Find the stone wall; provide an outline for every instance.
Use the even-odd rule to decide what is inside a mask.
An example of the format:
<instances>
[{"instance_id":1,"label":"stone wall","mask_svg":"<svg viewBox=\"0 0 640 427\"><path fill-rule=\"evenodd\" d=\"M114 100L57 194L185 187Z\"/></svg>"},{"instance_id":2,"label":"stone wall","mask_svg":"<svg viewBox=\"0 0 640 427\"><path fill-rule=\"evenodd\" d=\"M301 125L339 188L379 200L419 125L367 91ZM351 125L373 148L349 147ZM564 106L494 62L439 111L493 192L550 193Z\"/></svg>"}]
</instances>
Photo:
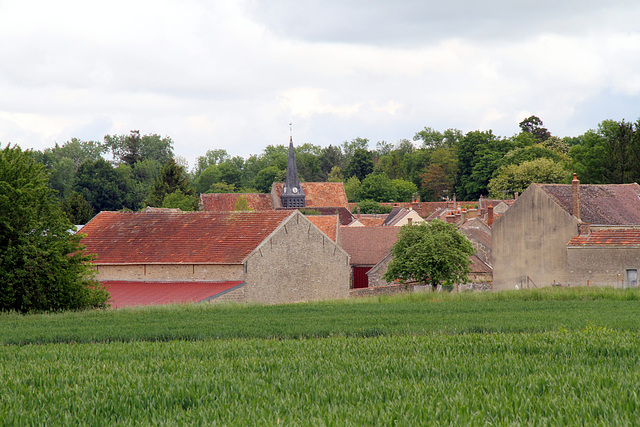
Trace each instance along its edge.
<instances>
[{"instance_id":1,"label":"stone wall","mask_svg":"<svg viewBox=\"0 0 640 427\"><path fill-rule=\"evenodd\" d=\"M520 287L527 282L527 276L540 287L549 286L554 283L565 283L567 274L567 260L566 245L570 239L578 234L577 219L565 211L540 188L532 185L518 198L505 214L497 219L492 228L493 290L515 289L516 284Z\"/></svg>"},{"instance_id":2,"label":"stone wall","mask_svg":"<svg viewBox=\"0 0 640 427\"><path fill-rule=\"evenodd\" d=\"M318 229L303 215L297 212L285 222L267 239L247 257L246 266L247 300L269 304L343 298L348 297L351 270L348 254L334 242Z\"/></svg>"},{"instance_id":3,"label":"stone wall","mask_svg":"<svg viewBox=\"0 0 640 427\"><path fill-rule=\"evenodd\" d=\"M382 295L390 295L413 292L414 284L394 284L396 285L381 286L357 289L353 289L349 291L349 296L353 298L366 297Z\"/></svg>"},{"instance_id":4,"label":"stone wall","mask_svg":"<svg viewBox=\"0 0 640 427\"><path fill-rule=\"evenodd\" d=\"M626 287L630 286L626 281L627 270L634 269L640 272L640 247L626 246L603 246L567 247L567 258L568 276L566 282L562 285L577 286L598 286Z\"/></svg>"},{"instance_id":5,"label":"stone wall","mask_svg":"<svg viewBox=\"0 0 640 427\"><path fill-rule=\"evenodd\" d=\"M144 265L97 265L94 267L98 272L97 279L102 281L109 280L152 281L215 281L244 280L244 272L242 264L213 264L201 265L187 264L183 265L177 264L146 264Z\"/></svg>"}]
</instances>

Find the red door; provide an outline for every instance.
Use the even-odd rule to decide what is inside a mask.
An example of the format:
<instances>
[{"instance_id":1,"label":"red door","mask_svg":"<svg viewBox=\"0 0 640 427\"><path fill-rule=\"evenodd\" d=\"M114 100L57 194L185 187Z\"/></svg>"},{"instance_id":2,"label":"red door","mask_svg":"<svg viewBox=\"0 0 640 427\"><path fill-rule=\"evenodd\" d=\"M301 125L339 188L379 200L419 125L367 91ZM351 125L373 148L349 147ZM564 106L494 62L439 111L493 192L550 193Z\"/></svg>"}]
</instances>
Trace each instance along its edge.
<instances>
[{"instance_id":1,"label":"red door","mask_svg":"<svg viewBox=\"0 0 640 427\"><path fill-rule=\"evenodd\" d=\"M353 266L353 288L367 288L369 283L368 282L368 277L366 273L372 268L370 267L357 267Z\"/></svg>"}]
</instances>

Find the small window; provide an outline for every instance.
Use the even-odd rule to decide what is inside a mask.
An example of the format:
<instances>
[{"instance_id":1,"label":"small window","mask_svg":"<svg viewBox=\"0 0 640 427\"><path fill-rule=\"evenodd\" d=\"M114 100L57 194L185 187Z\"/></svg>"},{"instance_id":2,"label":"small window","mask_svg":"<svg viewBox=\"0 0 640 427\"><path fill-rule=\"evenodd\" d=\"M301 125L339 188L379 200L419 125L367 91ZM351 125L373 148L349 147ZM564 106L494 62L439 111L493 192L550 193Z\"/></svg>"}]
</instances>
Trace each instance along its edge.
<instances>
[{"instance_id":1,"label":"small window","mask_svg":"<svg viewBox=\"0 0 640 427\"><path fill-rule=\"evenodd\" d=\"M638 287L638 273L637 269L627 269L626 272L626 282L625 287Z\"/></svg>"}]
</instances>

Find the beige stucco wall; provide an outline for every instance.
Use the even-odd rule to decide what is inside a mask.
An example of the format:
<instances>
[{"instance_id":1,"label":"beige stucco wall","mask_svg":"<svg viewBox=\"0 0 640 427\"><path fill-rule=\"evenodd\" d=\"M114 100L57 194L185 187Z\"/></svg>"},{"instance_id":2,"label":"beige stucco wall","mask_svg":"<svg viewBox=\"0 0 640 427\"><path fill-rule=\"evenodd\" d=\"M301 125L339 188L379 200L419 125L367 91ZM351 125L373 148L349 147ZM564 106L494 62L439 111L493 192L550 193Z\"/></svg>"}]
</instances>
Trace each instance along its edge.
<instances>
[{"instance_id":1,"label":"beige stucco wall","mask_svg":"<svg viewBox=\"0 0 640 427\"><path fill-rule=\"evenodd\" d=\"M555 282L563 284L567 282L567 257L566 244L574 236L578 234L577 219L562 209L539 187L532 185L517 199L507 212L496 220L492 227L493 290L515 289L515 285L522 286L527 280L527 275L538 287L551 285Z\"/></svg>"},{"instance_id":2,"label":"beige stucco wall","mask_svg":"<svg viewBox=\"0 0 640 427\"><path fill-rule=\"evenodd\" d=\"M408 224L409 218L411 219L413 223L420 223L426 221L415 211L411 210L399 221L395 224L394 225L399 227Z\"/></svg>"},{"instance_id":3,"label":"beige stucco wall","mask_svg":"<svg viewBox=\"0 0 640 427\"><path fill-rule=\"evenodd\" d=\"M585 247L567 247L568 283L573 286L605 286L620 287L627 286L626 279L626 269L635 269L640 272L640 247L620 246L614 246L598 247L589 246Z\"/></svg>"},{"instance_id":4,"label":"beige stucco wall","mask_svg":"<svg viewBox=\"0 0 640 427\"><path fill-rule=\"evenodd\" d=\"M170 264L168 265L148 264L146 265L99 265L95 266L98 272L97 279L102 280L165 281L213 281L244 280L244 273L242 264L216 264L200 265L186 264L182 265Z\"/></svg>"},{"instance_id":5,"label":"beige stucco wall","mask_svg":"<svg viewBox=\"0 0 640 427\"><path fill-rule=\"evenodd\" d=\"M297 212L286 221L247 258L246 264L247 300L256 302L272 304L348 297L350 274L349 256L334 242L321 232L303 215Z\"/></svg>"}]
</instances>

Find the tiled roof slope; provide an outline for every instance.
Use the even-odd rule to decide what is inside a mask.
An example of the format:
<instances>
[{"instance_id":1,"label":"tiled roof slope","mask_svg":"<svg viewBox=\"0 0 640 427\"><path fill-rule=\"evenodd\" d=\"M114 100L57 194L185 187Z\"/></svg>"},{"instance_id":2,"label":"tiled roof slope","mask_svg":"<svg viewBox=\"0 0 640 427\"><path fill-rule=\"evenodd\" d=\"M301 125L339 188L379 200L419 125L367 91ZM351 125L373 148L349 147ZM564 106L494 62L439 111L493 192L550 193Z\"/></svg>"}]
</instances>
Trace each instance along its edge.
<instances>
[{"instance_id":1,"label":"tiled roof slope","mask_svg":"<svg viewBox=\"0 0 640 427\"><path fill-rule=\"evenodd\" d=\"M326 207L348 207L347 197L342 182L302 182L300 185L305 195L305 208ZM272 189L272 193L279 199L285 183L274 183Z\"/></svg>"},{"instance_id":2,"label":"tiled roof slope","mask_svg":"<svg viewBox=\"0 0 640 427\"><path fill-rule=\"evenodd\" d=\"M183 303L193 303L205 301L216 297L244 284L242 281L209 282L146 282L124 281L103 281L111 297L111 307L115 308Z\"/></svg>"},{"instance_id":3,"label":"tiled roof slope","mask_svg":"<svg viewBox=\"0 0 640 427\"><path fill-rule=\"evenodd\" d=\"M335 242L337 238L338 216L336 215L310 215L305 216L324 233Z\"/></svg>"},{"instance_id":4,"label":"tiled roof slope","mask_svg":"<svg viewBox=\"0 0 640 427\"><path fill-rule=\"evenodd\" d=\"M640 224L640 186L635 183L631 184L589 185L580 184L580 219L584 222L597 225L631 225ZM538 186L557 202L568 213L572 214L572 185L548 184L533 184Z\"/></svg>"},{"instance_id":5,"label":"tiled roof slope","mask_svg":"<svg viewBox=\"0 0 640 427\"><path fill-rule=\"evenodd\" d=\"M469 239L474 240L488 248L492 248L492 242L491 235L482 230L478 228L470 227L463 227L460 229Z\"/></svg>"},{"instance_id":6,"label":"tiled roof slope","mask_svg":"<svg viewBox=\"0 0 640 427\"><path fill-rule=\"evenodd\" d=\"M594 231L587 235L581 235L573 237L566 246L601 246L605 245L618 246L640 246L640 230L634 229L627 230L613 229L604 230Z\"/></svg>"},{"instance_id":7,"label":"tiled roof slope","mask_svg":"<svg viewBox=\"0 0 640 427\"><path fill-rule=\"evenodd\" d=\"M193 212L171 213L135 212L102 212L95 217L82 229L87 236L81 241L87 247L87 253L97 254L96 264L147 264L151 263L188 264L200 263L205 264L236 264L241 262L293 212L287 211L272 211L268 212Z\"/></svg>"},{"instance_id":8,"label":"tiled roof slope","mask_svg":"<svg viewBox=\"0 0 640 427\"><path fill-rule=\"evenodd\" d=\"M275 209L270 194L252 193L246 193L242 194L238 193L208 193L206 194L201 194L201 199L202 209L206 211L227 212L235 210L237 201L240 196L244 196L250 209L254 211L266 211Z\"/></svg>"},{"instance_id":9,"label":"tiled roof slope","mask_svg":"<svg viewBox=\"0 0 640 427\"><path fill-rule=\"evenodd\" d=\"M470 262L469 268L470 266L471 273L492 273L493 269L486 263L480 259L477 255L473 254L470 258L471 264Z\"/></svg>"},{"instance_id":10,"label":"tiled roof slope","mask_svg":"<svg viewBox=\"0 0 640 427\"><path fill-rule=\"evenodd\" d=\"M374 226L372 227L341 227L341 235L343 248L351 257L351 265L375 265L388 255L397 238L400 227Z\"/></svg>"}]
</instances>

